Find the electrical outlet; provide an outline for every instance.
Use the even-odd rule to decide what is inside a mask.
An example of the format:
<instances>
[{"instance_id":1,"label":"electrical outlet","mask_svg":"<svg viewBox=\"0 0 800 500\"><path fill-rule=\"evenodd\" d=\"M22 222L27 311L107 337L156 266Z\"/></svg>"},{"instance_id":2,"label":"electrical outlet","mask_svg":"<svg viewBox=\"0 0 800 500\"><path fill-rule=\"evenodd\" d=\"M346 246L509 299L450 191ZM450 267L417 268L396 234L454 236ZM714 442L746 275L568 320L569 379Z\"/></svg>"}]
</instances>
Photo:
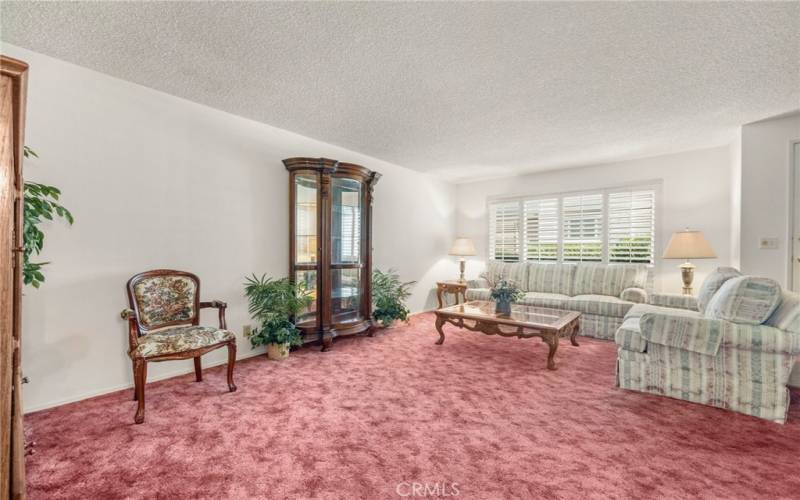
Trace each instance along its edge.
<instances>
[{"instance_id":1,"label":"electrical outlet","mask_svg":"<svg viewBox=\"0 0 800 500\"><path fill-rule=\"evenodd\" d=\"M762 237L759 241L759 249L778 249L778 238L766 237Z\"/></svg>"},{"instance_id":2,"label":"electrical outlet","mask_svg":"<svg viewBox=\"0 0 800 500\"><path fill-rule=\"evenodd\" d=\"M244 337L250 337L252 333L252 326L250 325L244 325L243 328L243 333Z\"/></svg>"}]
</instances>

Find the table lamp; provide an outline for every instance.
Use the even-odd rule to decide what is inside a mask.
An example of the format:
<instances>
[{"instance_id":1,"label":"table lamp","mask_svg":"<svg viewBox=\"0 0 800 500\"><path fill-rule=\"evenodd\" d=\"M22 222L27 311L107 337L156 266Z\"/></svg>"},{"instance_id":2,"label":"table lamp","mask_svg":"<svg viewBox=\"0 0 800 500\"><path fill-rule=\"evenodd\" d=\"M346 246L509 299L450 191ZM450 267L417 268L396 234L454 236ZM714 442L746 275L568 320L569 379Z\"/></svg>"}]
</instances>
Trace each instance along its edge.
<instances>
[{"instance_id":1,"label":"table lamp","mask_svg":"<svg viewBox=\"0 0 800 500\"><path fill-rule=\"evenodd\" d=\"M472 256L476 255L475 246L470 238L458 237L455 240L449 252L449 255L458 256L460 265L460 275L459 282L465 282L465 256Z\"/></svg>"},{"instance_id":2,"label":"table lamp","mask_svg":"<svg viewBox=\"0 0 800 500\"><path fill-rule=\"evenodd\" d=\"M674 232L663 254L663 259L685 259L685 263L680 265L683 284L683 294L688 295L692 294L692 286L695 266L688 260L693 259L716 258L715 253L701 231L687 230Z\"/></svg>"}]
</instances>

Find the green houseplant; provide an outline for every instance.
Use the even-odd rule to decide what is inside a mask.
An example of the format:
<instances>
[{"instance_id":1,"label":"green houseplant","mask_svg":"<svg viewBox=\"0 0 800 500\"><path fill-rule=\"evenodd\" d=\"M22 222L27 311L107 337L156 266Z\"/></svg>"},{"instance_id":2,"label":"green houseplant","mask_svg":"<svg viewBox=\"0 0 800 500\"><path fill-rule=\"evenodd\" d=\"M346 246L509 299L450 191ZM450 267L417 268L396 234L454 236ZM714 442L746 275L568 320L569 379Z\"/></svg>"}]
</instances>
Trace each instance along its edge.
<instances>
[{"instance_id":1,"label":"green houseplant","mask_svg":"<svg viewBox=\"0 0 800 500\"><path fill-rule=\"evenodd\" d=\"M72 214L64 207L58 203L61 192L56 187L34 182L24 182L23 240L23 282L37 288L46 280L41 268L49 262L31 262L31 256L40 254L43 248L45 235L39 226L46 220L52 221L56 218L63 218L71 225L74 221ZM26 145L23 150L24 158L38 158L37 153Z\"/></svg>"},{"instance_id":2,"label":"green houseplant","mask_svg":"<svg viewBox=\"0 0 800 500\"><path fill-rule=\"evenodd\" d=\"M511 302L516 301L522 298L524 294L516 285L514 282L506 279L500 279L493 287L491 290L490 297L497 302L495 312L499 314L510 315L511 311Z\"/></svg>"},{"instance_id":3,"label":"green houseplant","mask_svg":"<svg viewBox=\"0 0 800 500\"><path fill-rule=\"evenodd\" d=\"M254 320L259 322L260 326L252 331L249 337L252 347L267 345L268 358L279 360L288 357L290 345L302 345L301 332L292 321L293 317L311 304L312 300L310 292L301 284L296 283L287 278L276 279L268 278L264 275L260 277L254 275L246 279L245 286L245 294L249 301L249 312Z\"/></svg>"},{"instance_id":4,"label":"green houseplant","mask_svg":"<svg viewBox=\"0 0 800 500\"><path fill-rule=\"evenodd\" d=\"M385 328L389 326L396 320L408 321L409 310L405 304L410 294L409 289L416 281L402 282L395 270L390 269L385 273L375 268L372 275L373 319Z\"/></svg>"}]
</instances>

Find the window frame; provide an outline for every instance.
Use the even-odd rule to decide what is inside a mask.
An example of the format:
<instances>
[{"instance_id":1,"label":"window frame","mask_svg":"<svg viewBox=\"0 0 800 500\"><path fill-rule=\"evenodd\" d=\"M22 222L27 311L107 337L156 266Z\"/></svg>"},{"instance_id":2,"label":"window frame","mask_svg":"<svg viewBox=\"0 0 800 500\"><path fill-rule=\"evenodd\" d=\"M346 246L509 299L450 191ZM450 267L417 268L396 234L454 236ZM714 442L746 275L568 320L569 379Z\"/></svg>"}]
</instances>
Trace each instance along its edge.
<instances>
[{"instance_id":1,"label":"window frame","mask_svg":"<svg viewBox=\"0 0 800 500\"><path fill-rule=\"evenodd\" d=\"M580 261L564 261L564 255L563 198L572 196L583 195L602 194L603 207L602 212L602 256L600 261L584 261L587 263L619 265L625 263L613 263L609 261L610 256L609 241L609 193L650 190L654 192L654 200L653 261L649 264L642 264L652 267L657 276L660 266L660 258L663 240L661 232L663 180L649 180L647 181L629 183L594 189L565 191L526 195L500 196L487 196L485 206L487 217L486 226L487 260L493 260L491 240L492 236L492 204L516 202L519 208L518 235L518 262L563 263L580 263ZM533 260L527 259L524 227L525 223L524 212L525 201L531 201L544 200L557 198L558 216L558 255L556 261Z\"/></svg>"}]
</instances>

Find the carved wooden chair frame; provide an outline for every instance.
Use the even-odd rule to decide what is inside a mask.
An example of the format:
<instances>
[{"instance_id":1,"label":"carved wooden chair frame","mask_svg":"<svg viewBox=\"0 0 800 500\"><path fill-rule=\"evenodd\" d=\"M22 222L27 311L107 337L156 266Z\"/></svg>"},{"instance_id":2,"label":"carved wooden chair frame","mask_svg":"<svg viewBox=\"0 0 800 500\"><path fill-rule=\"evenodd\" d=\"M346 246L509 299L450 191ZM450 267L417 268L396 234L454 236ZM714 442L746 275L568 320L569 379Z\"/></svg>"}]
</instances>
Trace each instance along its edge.
<instances>
[{"instance_id":1,"label":"carved wooden chair frame","mask_svg":"<svg viewBox=\"0 0 800 500\"><path fill-rule=\"evenodd\" d=\"M229 391L234 392L237 388L233 380L233 373L236 357L236 339L224 341L197 349L148 357L135 356L134 354L139 344L139 338L146 335L153 330L173 326L199 326L200 309L212 307L218 309L219 329L226 329L225 311L228 304L218 300L200 302L200 281L197 275L188 272L165 269L158 269L140 273L130 278L126 285L129 302L129 308L122 311L121 316L128 321L129 329L128 337L129 343L128 353L131 358L133 367L134 389L133 399L138 402L134 420L138 425L144 421L145 403L145 388L147 372L147 363L174 360L194 359L196 382L202 381L201 355L225 346L228 346L227 379ZM156 326L144 324L141 319L139 305L134 291L136 284L143 280L162 276L178 276L191 279L195 283L194 304L194 315L188 319L161 323Z\"/></svg>"}]
</instances>

